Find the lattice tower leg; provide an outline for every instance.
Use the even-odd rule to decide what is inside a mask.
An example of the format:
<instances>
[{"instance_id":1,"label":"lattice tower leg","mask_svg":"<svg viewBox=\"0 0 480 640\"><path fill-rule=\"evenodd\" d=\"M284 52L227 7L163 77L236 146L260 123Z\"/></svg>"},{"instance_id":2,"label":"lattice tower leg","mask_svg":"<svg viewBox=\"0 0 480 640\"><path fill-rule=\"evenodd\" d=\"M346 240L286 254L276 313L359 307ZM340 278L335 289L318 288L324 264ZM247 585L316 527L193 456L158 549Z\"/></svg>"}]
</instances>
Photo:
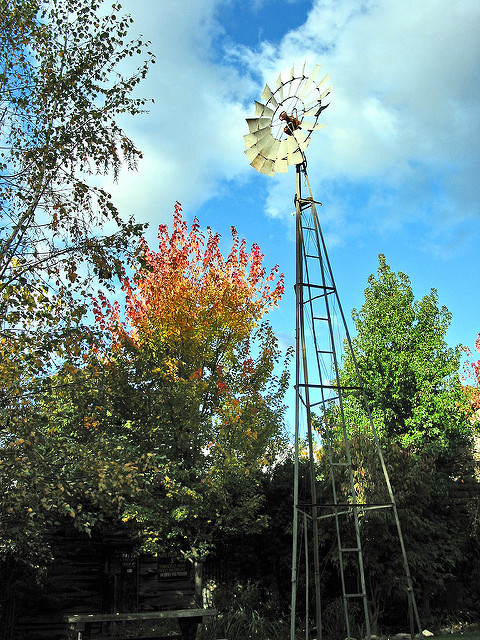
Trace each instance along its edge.
<instances>
[{"instance_id":1,"label":"lattice tower leg","mask_svg":"<svg viewBox=\"0 0 480 640\"><path fill-rule=\"evenodd\" d=\"M294 507L292 561L291 640L295 635L296 595L298 579L298 524L300 510L311 522L313 545L313 561L315 592L315 618L318 640L322 637L318 524L321 519L332 518L335 523L340 579L342 590L346 638L352 637L348 602L360 598L362 605L366 638L371 637L359 514L372 509L391 509L396 526L406 579L411 634L414 635L415 621L420 634L421 629L406 552L395 500L376 430L370 414L347 326L335 284L317 214L304 163L297 166L296 219L296 365ZM359 503L352 462L347 424L344 408L344 395L353 391L361 395L368 418L388 495L388 502L372 505ZM317 504L314 432L322 431L323 447L328 453L332 504ZM345 388L340 382L337 341L335 334L333 305L354 362L358 381L356 387ZM306 418L306 440L309 454L310 504L299 504L299 471L300 415L302 407ZM347 583L345 569L346 563L356 566L357 586L353 592ZM335 454L333 446L340 432L342 457ZM341 503L340 481L348 488L347 498ZM306 183L308 195L302 196L302 177ZM344 539L354 539L354 546L345 546ZM337 424L331 424L328 418L336 415ZM306 636L308 640L309 636L307 618L306 623Z\"/></svg>"}]
</instances>

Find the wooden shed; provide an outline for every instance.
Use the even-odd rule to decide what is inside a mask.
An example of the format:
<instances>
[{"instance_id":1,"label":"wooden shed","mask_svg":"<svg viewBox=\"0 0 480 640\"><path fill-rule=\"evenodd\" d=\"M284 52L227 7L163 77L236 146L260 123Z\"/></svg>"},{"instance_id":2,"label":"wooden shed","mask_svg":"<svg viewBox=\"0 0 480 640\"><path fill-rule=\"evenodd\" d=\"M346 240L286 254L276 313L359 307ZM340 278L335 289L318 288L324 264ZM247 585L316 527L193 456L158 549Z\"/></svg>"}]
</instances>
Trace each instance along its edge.
<instances>
[{"instance_id":1,"label":"wooden shed","mask_svg":"<svg viewBox=\"0 0 480 640\"><path fill-rule=\"evenodd\" d=\"M87 614L141 612L195 608L193 572L189 562L179 557L170 556L162 558L136 554L132 543L125 534L111 529L91 538L76 532L58 532L53 543L55 559L49 566L41 585L32 585L16 597L15 634L33 640L64 640L67 630L64 620L66 616L74 614Z\"/></svg>"}]
</instances>

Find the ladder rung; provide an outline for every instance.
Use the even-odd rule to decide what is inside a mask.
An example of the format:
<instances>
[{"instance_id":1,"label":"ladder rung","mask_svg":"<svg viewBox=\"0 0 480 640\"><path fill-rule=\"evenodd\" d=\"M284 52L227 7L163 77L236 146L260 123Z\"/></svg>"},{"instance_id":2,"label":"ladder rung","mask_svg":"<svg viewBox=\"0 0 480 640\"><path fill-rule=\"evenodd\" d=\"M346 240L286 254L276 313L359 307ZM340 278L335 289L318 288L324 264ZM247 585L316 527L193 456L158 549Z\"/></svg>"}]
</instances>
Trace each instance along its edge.
<instances>
[{"instance_id":1,"label":"ladder rung","mask_svg":"<svg viewBox=\"0 0 480 640\"><path fill-rule=\"evenodd\" d=\"M324 404L331 403L339 399L339 397L337 396L330 396L332 397L325 398L316 402L311 404L310 407L312 407L316 406L320 404ZM303 404L306 406L305 401L302 399ZM296 385L294 388L296 389ZM308 385L311 386L313 385Z\"/></svg>"},{"instance_id":2,"label":"ladder rung","mask_svg":"<svg viewBox=\"0 0 480 640\"><path fill-rule=\"evenodd\" d=\"M334 466L349 466L349 463L347 462L332 462L331 465Z\"/></svg>"},{"instance_id":3,"label":"ladder rung","mask_svg":"<svg viewBox=\"0 0 480 640\"><path fill-rule=\"evenodd\" d=\"M363 387L352 386L348 386L333 384L316 384L308 383L310 384L302 383L297 386L300 387L307 387L321 389L337 390L344 391L361 391Z\"/></svg>"},{"instance_id":4,"label":"ladder rung","mask_svg":"<svg viewBox=\"0 0 480 640\"><path fill-rule=\"evenodd\" d=\"M344 552L359 552L361 551L360 548L342 548L339 550L343 553Z\"/></svg>"},{"instance_id":5,"label":"ladder rung","mask_svg":"<svg viewBox=\"0 0 480 640\"><path fill-rule=\"evenodd\" d=\"M334 291L336 291L335 287L324 285L319 285L308 282L300 282L303 287L315 288L324 290L320 297L322 297L325 295L329 295L336 292ZM313 259L317 258L318 260L318 256L310 255L309 256L308 254L304 256L307 258ZM295 287L297 285L294 285L294 289Z\"/></svg>"},{"instance_id":6,"label":"ladder rung","mask_svg":"<svg viewBox=\"0 0 480 640\"><path fill-rule=\"evenodd\" d=\"M324 321L328 321L328 318L326 317L313 317L313 320Z\"/></svg>"},{"instance_id":7,"label":"ladder rung","mask_svg":"<svg viewBox=\"0 0 480 640\"><path fill-rule=\"evenodd\" d=\"M311 282L303 282L303 281L299 284L301 284L301 286L310 288L311 289L320 289L325 290L328 288L323 285L310 283Z\"/></svg>"},{"instance_id":8,"label":"ladder rung","mask_svg":"<svg viewBox=\"0 0 480 640\"><path fill-rule=\"evenodd\" d=\"M326 398L316 402L309 405L311 409L318 405L330 403L339 399L338 396L331 396L333 397ZM300 400L305 407L307 407L307 405L304 398L300 396ZM294 389L296 390L299 388L295 384ZM300 386L304 386L306 385L302 385Z\"/></svg>"},{"instance_id":9,"label":"ladder rung","mask_svg":"<svg viewBox=\"0 0 480 640\"><path fill-rule=\"evenodd\" d=\"M312 409L319 405L320 405L326 401L323 400L321 400L310 404L310 409Z\"/></svg>"},{"instance_id":10,"label":"ladder rung","mask_svg":"<svg viewBox=\"0 0 480 640\"><path fill-rule=\"evenodd\" d=\"M355 594L345 594L344 597L347 598L365 598L367 597L365 593L357 593Z\"/></svg>"}]
</instances>

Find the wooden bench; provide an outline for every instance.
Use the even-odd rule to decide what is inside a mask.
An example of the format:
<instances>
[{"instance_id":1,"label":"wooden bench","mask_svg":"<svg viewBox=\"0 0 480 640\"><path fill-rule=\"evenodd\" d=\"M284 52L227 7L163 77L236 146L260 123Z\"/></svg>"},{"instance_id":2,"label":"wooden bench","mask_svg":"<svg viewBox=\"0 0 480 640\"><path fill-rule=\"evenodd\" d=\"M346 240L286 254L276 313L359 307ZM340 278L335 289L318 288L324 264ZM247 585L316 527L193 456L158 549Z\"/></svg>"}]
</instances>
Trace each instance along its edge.
<instances>
[{"instance_id":1,"label":"wooden bench","mask_svg":"<svg viewBox=\"0 0 480 640\"><path fill-rule=\"evenodd\" d=\"M217 616L217 609L187 609L164 611L129 613L91 614L78 614L65 616L65 620L68 624L70 632L70 638L76 640L83 640L90 637L91 628L94 623L112 622L145 621L155 621L171 619L177 619L180 627L181 633L180 637L184 640L195 640L197 624L204 623Z\"/></svg>"}]
</instances>

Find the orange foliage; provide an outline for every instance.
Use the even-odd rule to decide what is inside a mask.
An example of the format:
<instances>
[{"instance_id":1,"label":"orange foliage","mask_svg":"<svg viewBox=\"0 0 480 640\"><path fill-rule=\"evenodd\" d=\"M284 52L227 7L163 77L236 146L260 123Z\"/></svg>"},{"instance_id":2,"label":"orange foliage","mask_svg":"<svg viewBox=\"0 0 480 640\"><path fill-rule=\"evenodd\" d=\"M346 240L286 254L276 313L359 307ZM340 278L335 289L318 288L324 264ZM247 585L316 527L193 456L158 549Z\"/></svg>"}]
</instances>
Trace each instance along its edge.
<instances>
[{"instance_id":1,"label":"orange foliage","mask_svg":"<svg viewBox=\"0 0 480 640\"><path fill-rule=\"evenodd\" d=\"M284 291L283 274L279 274L277 265L268 274L262 264L264 257L255 243L248 253L244 239L240 240L235 228L231 227L233 245L226 260L219 247L220 236L207 228L206 235L201 231L199 221L195 218L190 230L182 216L181 204L176 202L171 234L166 225L159 225L159 252L151 251L143 238L141 244L143 265L131 279L125 278L123 284L126 297L126 317L129 328L124 328L120 320L119 304L111 305L101 293L95 304L94 313L101 328L111 328L114 347L122 340L132 340L136 347L158 350L159 345L169 344L169 349L160 354L164 369L172 379L197 379L204 375L203 362L220 365L216 356L221 350L223 362L228 361L229 349L248 339L252 330L268 310L277 305ZM249 370L252 364L246 360L244 369Z\"/></svg>"},{"instance_id":2,"label":"orange foliage","mask_svg":"<svg viewBox=\"0 0 480 640\"><path fill-rule=\"evenodd\" d=\"M463 381L467 383L466 392L468 396L468 401L469 405L468 410L468 414L472 423L480 422L480 360L468 360L464 365L464 372ZM480 351L480 332L475 343L475 351ZM466 347L465 352L470 359L473 355L471 348Z\"/></svg>"}]
</instances>

